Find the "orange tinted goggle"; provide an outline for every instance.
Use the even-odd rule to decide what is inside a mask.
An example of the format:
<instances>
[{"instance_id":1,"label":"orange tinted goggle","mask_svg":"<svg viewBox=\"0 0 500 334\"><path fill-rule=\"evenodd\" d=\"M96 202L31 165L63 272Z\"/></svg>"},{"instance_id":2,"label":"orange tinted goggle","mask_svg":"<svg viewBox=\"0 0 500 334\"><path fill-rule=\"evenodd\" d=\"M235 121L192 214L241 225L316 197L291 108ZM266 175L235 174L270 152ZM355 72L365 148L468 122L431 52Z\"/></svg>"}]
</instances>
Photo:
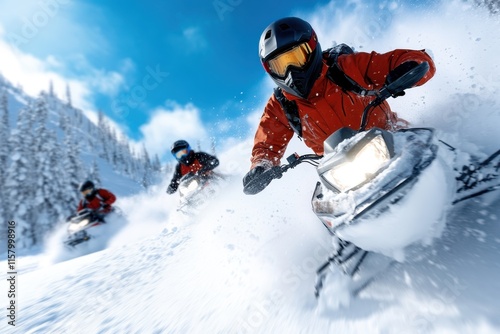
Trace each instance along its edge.
<instances>
[{"instance_id":1,"label":"orange tinted goggle","mask_svg":"<svg viewBox=\"0 0 500 334\"><path fill-rule=\"evenodd\" d=\"M84 190L80 193L84 196L91 194L93 190L92 188L90 188L88 189Z\"/></svg>"},{"instance_id":2,"label":"orange tinted goggle","mask_svg":"<svg viewBox=\"0 0 500 334\"><path fill-rule=\"evenodd\" d=\"M306 64L309 59L309 57L314 50L316 46L316 40L314 35L309 42L305 42L291 49L267 61L264 65L267 72L272 73L280 77L284 77L287 71L288 67L293 66L301 68Z\"/></svg>"},{"instance_id":3,"label":"orange tinted goggle","mask_svg":"<svg viewBox=\"0 0 500 334\"><path fill-rule=\"evenodd\" d=\"M187 154L189 153L187 147L186 149L182 149L178 151L174 154L177 160L178 160L184 157L185 156L189 155Z\"/></svg>"}]
</instances>

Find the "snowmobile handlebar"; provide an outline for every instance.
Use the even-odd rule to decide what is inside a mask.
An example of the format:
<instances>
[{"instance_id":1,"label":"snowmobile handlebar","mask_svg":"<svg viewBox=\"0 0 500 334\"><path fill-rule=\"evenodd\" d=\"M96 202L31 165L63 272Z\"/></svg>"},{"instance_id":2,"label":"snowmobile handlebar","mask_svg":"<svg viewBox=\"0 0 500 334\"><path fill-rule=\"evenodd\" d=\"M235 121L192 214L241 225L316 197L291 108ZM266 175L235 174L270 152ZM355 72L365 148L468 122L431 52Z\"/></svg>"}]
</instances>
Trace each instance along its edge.
<instances>
[{"instance_id":1,"label":"snowmobile handlebar","mask_svg":"<svg viewBox=\"0 0 500 334\"><path fill-rule=\"evenodd\" d=\"M256 194L260 192L264 189L270 184L272 180L281 178L284 173L302 163L305 162L316 165L315 161L320 159L324 156L313 154L308 154L300 156L296 153L294 153L287 158L288 163L280 166L274 166L266 170L256 177L247 183L244 187L244 194Z\"/></svg>"},{"instance_id":2,"label":"snowmobile handlebar","mask_svg":"<svg viewBox=\"0 0 500 334\"><path fill-rule=\"evenodd\" d=\"M379 90L372 91L369 95L374 95L377 97L366 106L363 112L359 131L365 131L367 124L369 114L373 108L377 106L390 97L395 97L399 96L407 89L412 87L425 76L430 67L428 62L422 62L401 76L393 82L387 85L385 85Z\"/></svg>"}]
</instances>

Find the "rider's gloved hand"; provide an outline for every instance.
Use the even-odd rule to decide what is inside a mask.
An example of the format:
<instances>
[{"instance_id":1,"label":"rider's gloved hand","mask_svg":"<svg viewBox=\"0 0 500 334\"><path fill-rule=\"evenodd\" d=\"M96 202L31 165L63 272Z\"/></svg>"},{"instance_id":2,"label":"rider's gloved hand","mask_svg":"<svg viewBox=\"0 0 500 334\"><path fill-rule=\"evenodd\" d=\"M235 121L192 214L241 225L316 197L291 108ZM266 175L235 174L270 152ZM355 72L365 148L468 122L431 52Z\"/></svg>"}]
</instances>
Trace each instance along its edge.
<instances>
[{"instance_id":1,"label":"rider's gloved hand","mask_svg":"<svg viewBox=\"0 0 500 334\"><path fill-rule=\"evenodd\" d=\"M243 178L243 186L245 187L253 180L261 175L261 174L267 169L262 166L256 166L247 173Z\"/></svg>"},{"instance_id":2,"label":"rider's gloved hand","mask_svg":"<svg viewBox=\"0 0 500 334\"><path fill-rule=\"evenodd\" d=\"M110 205L105 203L102 203L98 211L106 211L110 209Z\"/></svg>"},{"instance_id":3,"label":"rider's gloved hand","mask_svg":"<svg viewBox=\"0 0 500 334\"><path fill-rule=\"evenodd\" d=\"M170 184L167 189L166 192L168 194L172 194L176 192L177 188L175 187L171 184Z\"/></svg>"},{"instance_id":4,"label":"rider's gloved hand","mask_svg":"<svg viewBox=\"0 0 500 334\"><path fill-rule=\"evenodd\" d=\"M257 193L261 191L275 178L280 178L282 173L280 167L278 166L273 167L269 164L263 164L261 165L257 165L246 174L243 179L244 193L252 195Z\"/></svg>"}]
</instances>

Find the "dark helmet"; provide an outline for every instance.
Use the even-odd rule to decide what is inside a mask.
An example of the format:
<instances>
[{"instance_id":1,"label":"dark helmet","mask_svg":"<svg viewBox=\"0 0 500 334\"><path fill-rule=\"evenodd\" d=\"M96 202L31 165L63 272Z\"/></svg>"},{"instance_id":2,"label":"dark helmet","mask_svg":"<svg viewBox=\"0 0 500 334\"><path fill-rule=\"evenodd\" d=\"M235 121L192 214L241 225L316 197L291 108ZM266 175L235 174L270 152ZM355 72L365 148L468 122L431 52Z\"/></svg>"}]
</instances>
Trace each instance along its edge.
<instances>
[{"instance_id":1,"label":"dark helmet","mask_svg":"<svg viewBox=\"0 0 500 334\"><path fill-rule=\"evenodd\" d=\"M267 27L263 32L260 39L259 48L259 55L264 68L268 72L275 83L284 90L289 93L299 97L306 98L310 92L314 83L321 73L322 65L322 51L315 32L309 23L301 19L294 17L288 17L276 21Z\"/></svg>"},{"instance_id":2,"label":"dark helmet","mask_svg":"<svg viewBox=\"0 0 500 334\"><path fill-rule=\"evenodd\" d=\"M178 141L174 142L171 148L171 152L176 159L180 162L186 165L192 163L194 153L190 146L188 142L184 140L176 140Z\"/></svg>"},{"instance_id":3,"label":"dark helmet","mask_svg":"<svg viewBox=\"0 0 500 334\"><path fill-rule=\"evenodd\" d=\"M90 199L94 197L96 193L96 191L95 186L93 182L89 180L85 181L79 186L79 191L88 199Z\"/></svg>"}]
</instances>

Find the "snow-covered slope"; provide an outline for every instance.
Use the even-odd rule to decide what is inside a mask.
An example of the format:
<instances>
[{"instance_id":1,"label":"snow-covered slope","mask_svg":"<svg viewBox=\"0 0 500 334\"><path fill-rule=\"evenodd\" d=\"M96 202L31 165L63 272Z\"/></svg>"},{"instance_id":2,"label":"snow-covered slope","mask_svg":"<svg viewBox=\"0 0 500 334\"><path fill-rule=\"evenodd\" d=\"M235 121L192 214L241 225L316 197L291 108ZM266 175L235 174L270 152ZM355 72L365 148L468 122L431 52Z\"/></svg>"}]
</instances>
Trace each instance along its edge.
<instances>
[{"instance_id":1,"label":"snow-covered slope","mask_svg":"<svg viewBox=\"0 0 500 334\"><path fill-rule=\"evenodd\" d=\"M20 306L18 325L19 332L54 333L124 332L205 333L347 332L362 333L494 333L499 331L500 283L498 279L500 249L499 200L484 207L479 202L465 203L452 212L443 238L430 247L408 257L406 263L396 265L348 305L334 311L317 308L313 294L314 272L329 251L329 241L323 227L308 209L309 191L293 188L285 190L276 185L261 197L244 197L237 181L198 217L187 219L165 209L163 219L159 209L156 229L164 229L157 234L67 262L58 263L20 276L18 285ZM136 224L152 231L154 222L145 220ZM137 209L148 201L136 197ZM293 191L296 196L286 196Z\"/></svg>"}]
</instances>

